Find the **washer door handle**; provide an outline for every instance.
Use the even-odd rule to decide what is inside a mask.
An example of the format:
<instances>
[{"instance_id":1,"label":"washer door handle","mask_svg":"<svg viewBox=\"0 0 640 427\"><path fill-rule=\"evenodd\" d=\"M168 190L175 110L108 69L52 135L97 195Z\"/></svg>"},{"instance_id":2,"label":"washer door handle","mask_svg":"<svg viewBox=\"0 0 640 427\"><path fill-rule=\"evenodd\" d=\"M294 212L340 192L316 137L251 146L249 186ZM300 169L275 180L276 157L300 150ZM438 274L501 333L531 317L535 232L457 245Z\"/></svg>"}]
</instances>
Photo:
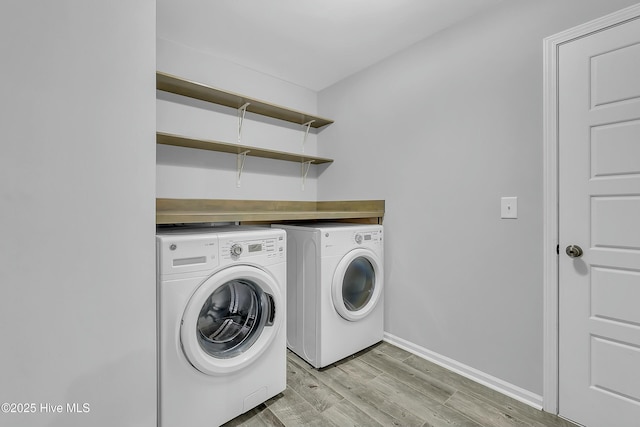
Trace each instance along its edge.
<instances>
[{"instance_id":1,"label":"washer door handle","mask_svg":"<svg viewBox=\"0 0 640 427\"><path fill-rule=\"evenodd\" d=\"M265 326L273 326L275 319L276 310L275 303L273 296L271 294L265 293L267 303L268 307L268 314Z\"/></svg>"}]
</instances>

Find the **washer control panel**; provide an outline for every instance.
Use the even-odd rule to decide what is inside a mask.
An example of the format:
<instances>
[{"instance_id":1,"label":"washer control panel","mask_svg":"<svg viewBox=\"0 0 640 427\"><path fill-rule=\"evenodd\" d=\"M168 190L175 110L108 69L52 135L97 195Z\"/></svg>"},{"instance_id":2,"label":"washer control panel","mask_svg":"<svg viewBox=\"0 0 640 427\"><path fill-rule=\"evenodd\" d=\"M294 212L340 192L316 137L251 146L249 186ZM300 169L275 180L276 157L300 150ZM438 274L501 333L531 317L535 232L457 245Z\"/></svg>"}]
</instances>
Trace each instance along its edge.
<instances>
[{"instance_id":1,"label":"washer control panel","mask_svg":"<svg viewBox=\"0 0 640 427\"><path fill-rule=\"evenodd\" d=\"M260 256L268 258L285 257L285 238L280 236L276 238L272 238L253 240L248 240L220 239L220 251L222 259L235 261Z\"/></svg>"},{"instance_id":2,"label":"washer control panel","mask_svg":"<svg viewBox=\"0 0 640 427\"><path fill-rule=\"evenodd\" d=\"M244 260L253 264L272 265L286 261L286 234L284 230L266 228L262 229L254 228L218 227L184 228L183 227L161 230L156 237L158 275L162 276L192 274L205 271L210 271L222 265L232 264Z\"/></svg>"},{"instance_id":3,"label":"washer control panel","mask_svg":"<svg viewBox=\"0 0 640 427\"><path fill-rule=\"evenodd\" d=\"M191 273L201 271L210 270L219 265L218 240L217 236L204 235L186 237L174 235L165 235L157 237L157 246L158 266L162 275L167 275Z\"/></svg>"},{"instance_id":4,"label":"washer control panel","mask_svg":"<svg viewBox=\"0 0 640 427\"><path fill-rule=\"evenodd\" d=\"M233 244L230 249L230 253L232 257L236 257L240 256L243 252L243 248L241 244Z\"/></svg>"}]
</instances>

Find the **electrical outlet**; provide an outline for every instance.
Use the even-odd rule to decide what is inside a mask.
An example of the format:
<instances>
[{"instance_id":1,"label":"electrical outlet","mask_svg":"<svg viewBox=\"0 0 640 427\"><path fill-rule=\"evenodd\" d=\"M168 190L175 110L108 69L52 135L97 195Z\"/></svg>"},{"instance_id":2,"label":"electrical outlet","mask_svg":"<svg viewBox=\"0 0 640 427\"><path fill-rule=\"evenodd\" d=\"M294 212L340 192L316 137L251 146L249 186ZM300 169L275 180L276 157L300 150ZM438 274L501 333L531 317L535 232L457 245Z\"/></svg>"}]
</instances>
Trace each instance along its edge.
<instances>
[{"instance_id":1,"label":"electrical outlet","mask_svg":"<svg viewBox=\"0 0 640 427\"><path fill-rule=\"evenodd\" d=\"M501 197L501 219L517 219L517 197Z\"/></svg>"}]
</instances>

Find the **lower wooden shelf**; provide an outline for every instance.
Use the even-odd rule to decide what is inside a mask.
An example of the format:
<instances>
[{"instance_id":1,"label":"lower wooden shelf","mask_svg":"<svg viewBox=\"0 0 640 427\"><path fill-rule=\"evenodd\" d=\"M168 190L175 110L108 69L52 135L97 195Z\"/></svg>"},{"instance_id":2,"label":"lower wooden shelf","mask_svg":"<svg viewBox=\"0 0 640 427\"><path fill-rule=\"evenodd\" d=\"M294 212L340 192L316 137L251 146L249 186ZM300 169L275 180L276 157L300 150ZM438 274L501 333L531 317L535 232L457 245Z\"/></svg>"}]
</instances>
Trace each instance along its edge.
<instances>
[{"instance_id":1,"label":"lower wooden shelf","mask_svg":"<svg viewBox=\"0 0 640 427\"><path fill-rule=\"evenodd\" d=\"M274 159L295 162L309 162L316 164L331 163L334 159L323 158L315 156L311 156L266 149L262 149L254 147L211 140L196 139L167 133L157 132L156 140L157 144L177 146L235 154L239 154L246 153L248 156Z\"/></svg>"},{"instance_id":2,"label":"lower wooden shelf","mask_svg":"<svg viewBox=\"0 0 640 427\"><path fill-rule=\"evenodd\" d=\"M156 224L162 224L228 222L259 223L291 221L336 220L347 220L355 222L382 223L385 207L385 200L339 201L280 201L246 200L202 199L179 199L157 198L156 203Z\"/></svg>"}]
</instances>

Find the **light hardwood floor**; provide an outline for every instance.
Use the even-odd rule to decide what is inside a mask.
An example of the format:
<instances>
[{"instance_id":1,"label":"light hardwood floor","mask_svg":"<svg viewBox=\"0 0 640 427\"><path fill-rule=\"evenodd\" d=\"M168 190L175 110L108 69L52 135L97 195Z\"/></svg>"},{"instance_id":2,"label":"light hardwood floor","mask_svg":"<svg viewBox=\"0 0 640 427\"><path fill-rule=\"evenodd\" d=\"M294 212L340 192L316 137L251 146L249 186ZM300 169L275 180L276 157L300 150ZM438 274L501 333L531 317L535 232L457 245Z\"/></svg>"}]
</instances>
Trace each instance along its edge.
<instances>
[{"instance_id":1,"label":"light hardwood floor","mask_svg":"<svg viewBox=\"0 0 640 427\"><path fill-rule=\"evenodd\" d=\"M487 427L547 427L551 426L576 427L572 423L526 405L414 355L390 344L382 342L326 368L316 370L292 352L288 352L287 377L287 390L254 409L227 423L224 427L293 426L345 427L350 426L372 427L376 426Z\"/></svg>"}]
</instances>

